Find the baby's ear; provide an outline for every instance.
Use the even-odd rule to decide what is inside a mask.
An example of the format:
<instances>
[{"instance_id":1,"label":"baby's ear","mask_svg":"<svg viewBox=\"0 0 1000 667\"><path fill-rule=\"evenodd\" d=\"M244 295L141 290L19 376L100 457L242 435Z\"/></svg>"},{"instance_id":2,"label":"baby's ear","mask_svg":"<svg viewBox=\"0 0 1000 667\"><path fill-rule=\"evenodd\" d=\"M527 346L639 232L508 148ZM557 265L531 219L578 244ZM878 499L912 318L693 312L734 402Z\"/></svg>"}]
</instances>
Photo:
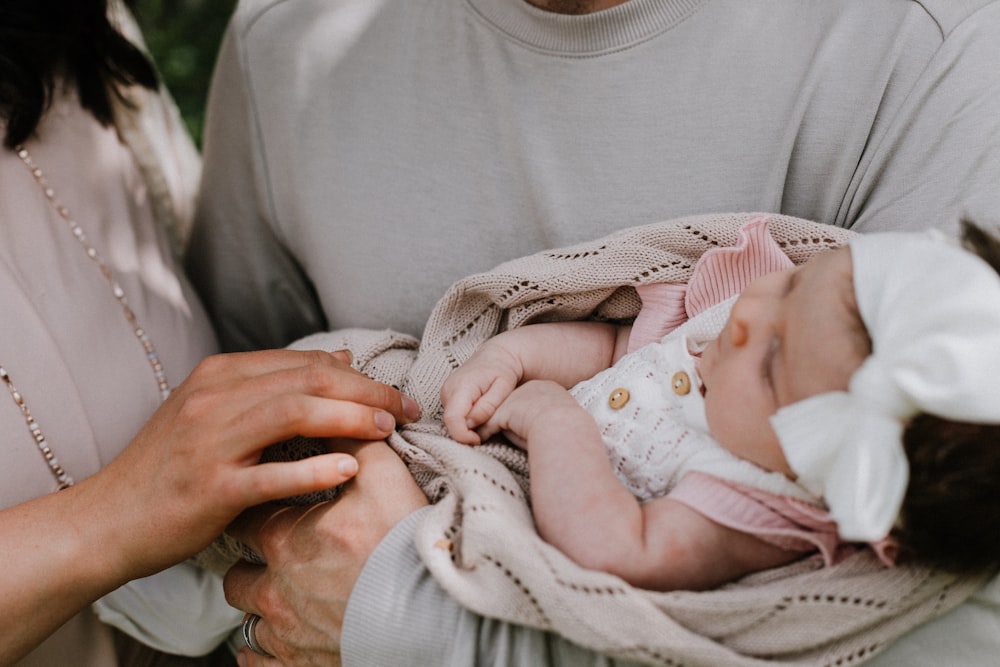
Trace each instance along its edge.
<instances>
[{"instance_id":1,"label":"baby's ear","mask_svg":"<svg viewBox=\"0 0 1000 667\"><path fill-rule=\"evenodd\" d=\"M739 347L745 344L748 338L748 329L745 323L741 320L737 318L731 318L729 324L730 334L730 338L732 345Z\"/></svg>"}]
</instances>

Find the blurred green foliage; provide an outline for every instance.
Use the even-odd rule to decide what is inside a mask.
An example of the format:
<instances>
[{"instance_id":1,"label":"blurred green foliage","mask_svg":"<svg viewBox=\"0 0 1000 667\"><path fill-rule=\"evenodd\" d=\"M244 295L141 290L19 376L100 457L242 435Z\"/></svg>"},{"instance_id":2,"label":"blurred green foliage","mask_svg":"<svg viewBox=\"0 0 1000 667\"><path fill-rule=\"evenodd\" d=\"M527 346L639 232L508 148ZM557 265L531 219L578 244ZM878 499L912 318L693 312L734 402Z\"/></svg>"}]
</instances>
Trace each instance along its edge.
<instances>
[{"instance_id":1,"label":"blurred green foliage","mask_svg":"<svg viewBox=\"0 0 1000 667\"><path fill-rule=\"evenodd\" d=\"M200 147L204 122L204 110L209 83L223 32L237 0L137 0L135 12L150 51L163 80L177 102L191 135Z\"/></svg>"}]
</instances>

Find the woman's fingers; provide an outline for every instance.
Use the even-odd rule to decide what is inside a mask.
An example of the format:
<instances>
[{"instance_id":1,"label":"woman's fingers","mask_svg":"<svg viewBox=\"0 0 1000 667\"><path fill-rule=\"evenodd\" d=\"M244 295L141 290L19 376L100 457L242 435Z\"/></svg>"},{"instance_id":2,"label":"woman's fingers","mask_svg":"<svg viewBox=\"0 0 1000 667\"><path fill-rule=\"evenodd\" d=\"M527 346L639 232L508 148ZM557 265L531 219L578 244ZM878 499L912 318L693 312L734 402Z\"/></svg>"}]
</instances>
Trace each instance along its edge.
<instances>
[{"instance_id":1,"label":"woman's fingers","mask_svg":"<svg viewBox=\"0 0 1000 667\"><path fill-rule=\"evenodd\" d=\"M400 423L406 423L419 414L419 410L414 402L393 387L377 382L340 363L312 363L297 367L280 369L258 375L252 381L254 386L266 394L274 394L293 390L319 397L354 403L388 412Z\"/></svg>"},{"instance_id":2,"label":"woman's fingers","mask_svg":"<svg viewBox=\"0 0 1000 667\"><path fill-rule=\"evenodd\" d=\"M242 456L251 457L269 444L298 435L320 437L347 437L370 440L386 438L398 423L406 423L412 415L420 412L412 400L391 387L371 380L338 362L322 361L329 354L320 353L295 353L289 356L265 353L259 357L251 354L207 360L168 398L166 427L173 430L189 428L195 438L212 438L216 445L228 443ZM320 355L320 362L294 363Z\"/></svg>"},{"instance_id":3,"label":"woman's fingers","mask_svg":"<svg viewBox=\"0 0 1000 667\"><path fill-rule=\"evenodd\" d=\"M239 504L252 506L292 496L330 489L348 481L357 473L358 467L357 461L351 456L343 454L325 454L291 462L267 463L251 467L241 472L240 490L246 495L239 499Z\"/></svg>"},{"instance_id":4,"label":"woman's fingers","mask_svg":"<svg viewBox=\"0 0 1000 667\"><path fill-rule=\"evenodd\" d=\"M346 437L362 439L385 439L397 425L391 413L352 402L321 398L300 394L280 394L249 401L233 417L223 441L243 454L249 455L260 451L264 446L296 436L327 438L332 437Z\"/></svg>"},{"instance_id":5,"label":"woman's fingers","mask_svg":"<svg viewBox=\"0 0 1000 667\"><path fill-rule=\"evenodd\" d=\"M355 373L341 355L336 355L317 350L304 351L280 349L218 354L204 358L190 374L191 380L205 386L224 384L237 380L263 375L277 371L313 365L326 365Z\"/></svg>"},{"instance_id":6,"label":"woman's fingers","mask_svg":"<svg viewBox=\"0 0 1000 667\"><path fill-rule=\"evenodd\" d=\"M328 488L349 480L357 469L352 457L341 454L320 456L294 462L259 465L260 453L269 445L296 436L382 439L391 433L398 419L406 419L400 392L362 376L329 353L279 350L232 355L221 355L207 359L163 403L132 442L92 483L98 496L123 509L120 521L134 536L134 569L153 569L195 553L226 527L241 510L261 502ZM142 480L143 488L137 489L135 480Z\"/></svg>"},{"instance_id":7,"label":"woman's fingers","mask_svg":"<svg viewBox=\"0 0 1000 667\"><path fill-rule=\"evenodd\" d=\"M244 385L265 394L288 393L291 389L316 396L356 403L389 412L398 423L407 423L420 417L419 407L414 400L389 386L371 379L350 367L340 352L333 354L318 350L264 350L255 352L215 355L202 361L177 391L201 391L224 390L235 385Z\"/></svg>"}]
</instances>

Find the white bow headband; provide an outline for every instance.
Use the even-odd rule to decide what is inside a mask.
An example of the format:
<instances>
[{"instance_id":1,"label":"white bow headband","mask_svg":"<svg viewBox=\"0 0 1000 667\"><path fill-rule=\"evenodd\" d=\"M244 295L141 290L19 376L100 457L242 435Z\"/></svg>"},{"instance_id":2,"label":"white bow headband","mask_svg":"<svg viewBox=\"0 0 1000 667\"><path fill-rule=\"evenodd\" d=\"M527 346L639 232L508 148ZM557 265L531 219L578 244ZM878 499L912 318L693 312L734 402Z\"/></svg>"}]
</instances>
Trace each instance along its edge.
<instances>
[{"instance_id":1,"label":"white bow headband","mask_svg":"<svg viewBox=\"0 0 1000 667\"><path fill-rule=\"evenodd\" d=\"M780 409L771 420L790 466L805 487L824 498L844 540L875 541L887 536L897 518L908 482L909 468L901 440L906 420L924 411L951 420L1000 424L1000 277L987 263L935 232L926 233L888 233L860 236L851 242L854 287L860 314L873 343L873 352L851 378L848 391L820 394Z\"/></svg>"}]
</instances>

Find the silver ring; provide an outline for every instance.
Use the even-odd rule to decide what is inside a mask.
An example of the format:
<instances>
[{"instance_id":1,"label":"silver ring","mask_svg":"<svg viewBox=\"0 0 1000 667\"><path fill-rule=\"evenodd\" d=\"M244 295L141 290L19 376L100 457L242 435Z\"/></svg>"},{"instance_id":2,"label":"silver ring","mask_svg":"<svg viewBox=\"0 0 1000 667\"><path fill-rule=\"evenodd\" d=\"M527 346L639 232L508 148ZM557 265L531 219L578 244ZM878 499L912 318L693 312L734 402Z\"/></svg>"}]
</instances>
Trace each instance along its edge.
<instances>
[{"instance_id":1,"label":"silver ring","mask_svg":"<svg viewBox=\"0 0 1000 667\"><path fill-rule=\"evenodd\" d=\"M258 642L256 636L256 629L257 623L261 620L261 616L256 614L247 613L244 618L242 629L243 638L247 647L256 654L265 657L275 657L262 648Z\"/></svg>"}]
</instances>

